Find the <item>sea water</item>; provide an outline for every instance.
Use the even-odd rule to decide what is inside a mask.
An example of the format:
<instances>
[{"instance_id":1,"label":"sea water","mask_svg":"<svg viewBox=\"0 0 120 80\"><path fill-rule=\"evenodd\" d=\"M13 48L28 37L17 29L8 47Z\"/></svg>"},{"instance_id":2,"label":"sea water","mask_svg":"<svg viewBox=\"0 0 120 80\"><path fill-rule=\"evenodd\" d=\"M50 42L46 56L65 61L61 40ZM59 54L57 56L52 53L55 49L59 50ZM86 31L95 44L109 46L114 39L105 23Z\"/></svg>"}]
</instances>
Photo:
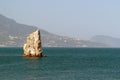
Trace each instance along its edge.
<instances>
[{"instance_id":1,"label":"sea water","mask_svg":"<svg viewBox=\"0 0 120 80\"><path fill-rule=\"evenodd\" d=\"M22 56L23 54L23 49L21 48L0 48L0 80L120 80L120 49L118 48L43 48L43 53L48 55L48 57L40 58L26 58Z\"/></svg>"}]
</instances>

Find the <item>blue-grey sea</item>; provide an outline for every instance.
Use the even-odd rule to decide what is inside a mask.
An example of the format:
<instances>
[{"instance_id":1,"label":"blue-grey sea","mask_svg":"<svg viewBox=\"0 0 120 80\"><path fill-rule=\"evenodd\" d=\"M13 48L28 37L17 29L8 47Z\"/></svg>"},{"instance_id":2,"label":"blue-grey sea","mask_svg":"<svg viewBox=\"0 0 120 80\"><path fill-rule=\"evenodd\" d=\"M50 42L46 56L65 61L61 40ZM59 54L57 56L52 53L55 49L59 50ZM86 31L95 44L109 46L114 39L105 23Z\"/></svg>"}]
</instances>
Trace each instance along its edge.
<instances>
[{"instance_id":1,"label":"blue-grey sea","mask_svg":"<svg viewBox=\"0 0 120 80\"><path fill-rule=\"evenodd\" d=\"M23 49L21 48L0 48L0 80L120 80L120 48L43 48L43 53L48 55L48 57L40 58L26 58L22 56L23 54Z\"/></svg>"}]
</instances>

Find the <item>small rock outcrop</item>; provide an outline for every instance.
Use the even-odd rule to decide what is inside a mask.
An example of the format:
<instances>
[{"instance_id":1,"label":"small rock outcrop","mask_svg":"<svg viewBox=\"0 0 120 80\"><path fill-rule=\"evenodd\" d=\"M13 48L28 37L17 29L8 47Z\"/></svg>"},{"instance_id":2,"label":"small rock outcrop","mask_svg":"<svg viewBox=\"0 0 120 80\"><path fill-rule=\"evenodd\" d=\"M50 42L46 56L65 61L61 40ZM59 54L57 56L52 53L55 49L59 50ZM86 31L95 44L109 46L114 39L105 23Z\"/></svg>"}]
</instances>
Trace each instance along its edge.
<instances>
[{"instance_id":1,"label":"small rock outcrop","mask_svg":"<svg viewBox=\"0 0 120 80\"><path fill-rule=\"evenodd\" d=\"M25 43L23 48L24 50L24 56L29 57L43 57L42 52L41 38L40 34L40 30L36 30L36 31L32 33L27 37L27 40L26 45Z\"/></svg>"}]
</instances>

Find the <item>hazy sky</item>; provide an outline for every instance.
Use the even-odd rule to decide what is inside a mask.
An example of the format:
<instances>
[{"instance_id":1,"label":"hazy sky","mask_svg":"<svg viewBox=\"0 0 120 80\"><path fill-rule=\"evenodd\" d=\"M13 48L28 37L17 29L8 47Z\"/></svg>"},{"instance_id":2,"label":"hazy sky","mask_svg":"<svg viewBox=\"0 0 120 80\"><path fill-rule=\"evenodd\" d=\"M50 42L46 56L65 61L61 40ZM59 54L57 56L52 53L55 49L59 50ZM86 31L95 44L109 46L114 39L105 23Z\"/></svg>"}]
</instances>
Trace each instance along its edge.
<instances>
[{"instance_id":1,"label":"hazy sky","mask_svg":"<svg viewBox=\"0 0 120 80\"><path fill-rule=\"evenodd\" d=\"M96 35L108 35L120 38L120 0L0 0L0 14L2 14L17 21L17 22L26 24L33 25L37 26L50 32L62 35L77 37L81 39L88 39L93 36Z\"/></svg>"}]
</instances>

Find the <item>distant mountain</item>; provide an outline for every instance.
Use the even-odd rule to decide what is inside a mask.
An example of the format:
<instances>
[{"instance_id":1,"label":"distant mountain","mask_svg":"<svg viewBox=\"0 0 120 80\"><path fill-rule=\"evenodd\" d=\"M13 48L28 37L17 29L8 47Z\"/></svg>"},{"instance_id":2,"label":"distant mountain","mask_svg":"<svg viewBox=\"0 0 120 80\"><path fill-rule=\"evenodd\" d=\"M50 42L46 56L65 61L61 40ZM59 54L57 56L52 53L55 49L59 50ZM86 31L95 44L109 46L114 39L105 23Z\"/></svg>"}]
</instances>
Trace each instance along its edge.
<instances>
[{"instance_id":1,"label":"distant mountain","mask_svg":"<svg viewBox=\"0 0 120 80\"><path fill-rule=\"evenodd\" d=\"M109 45L109 47L120 47L120 38L115 38L110 36L98 35L93 37L92 37L90 41L99 43L103 43Z\"/></svg>"},{"instance_id":2,"label":"distant mountain","mask_svg":"<svg viewBox=\"0 0 120 80\"><path fill-rule=\"evenodd\" d=\"M13 46L22 47L26 40L26 38L29 34L39 28L36 28L38 27L26 25L18 23L17 22L2 15L0 15L0 46L10 47ZM72 38L67 37L65 36L61 36L50 33L44 30L40 29L41 32L42 42L43 47L106 47L106 45L104 44L93 42L80 40Z\"/></svg>"}]
</instances>

